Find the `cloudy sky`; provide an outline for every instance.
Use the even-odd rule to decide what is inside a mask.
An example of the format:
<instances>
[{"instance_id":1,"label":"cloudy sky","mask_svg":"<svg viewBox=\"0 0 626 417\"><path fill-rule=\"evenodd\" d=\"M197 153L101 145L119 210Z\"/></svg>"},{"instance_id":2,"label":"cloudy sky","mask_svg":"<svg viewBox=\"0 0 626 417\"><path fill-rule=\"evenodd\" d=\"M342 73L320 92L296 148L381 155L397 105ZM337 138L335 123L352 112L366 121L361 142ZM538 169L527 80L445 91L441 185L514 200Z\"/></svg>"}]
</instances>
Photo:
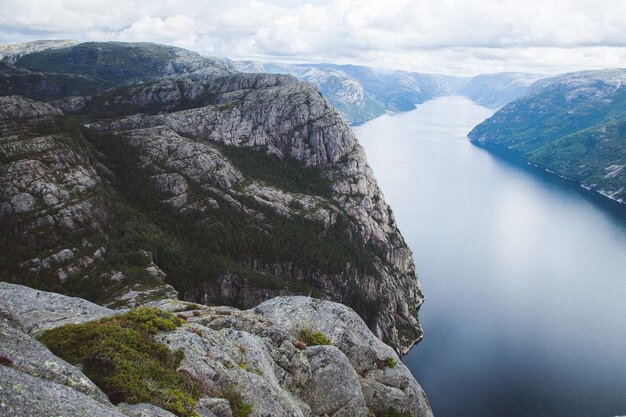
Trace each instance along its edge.
<instances>
[{"instance_id":1,"label":"cloudy sky","mask_svg":"<svg viewBox=\"0 0 626 417\"><path fill-rule=\"evenodd\" d=\"M280 0L105 0L0 0L0 43L11 43L39 39L63 39L137 41L150 41L181 46L204 54L265 61L351 63L428 72L459 74L506 71L552 73L602 67L626 67L626 0L324 0L320 1Z\"/></svg>"}]
</instances>

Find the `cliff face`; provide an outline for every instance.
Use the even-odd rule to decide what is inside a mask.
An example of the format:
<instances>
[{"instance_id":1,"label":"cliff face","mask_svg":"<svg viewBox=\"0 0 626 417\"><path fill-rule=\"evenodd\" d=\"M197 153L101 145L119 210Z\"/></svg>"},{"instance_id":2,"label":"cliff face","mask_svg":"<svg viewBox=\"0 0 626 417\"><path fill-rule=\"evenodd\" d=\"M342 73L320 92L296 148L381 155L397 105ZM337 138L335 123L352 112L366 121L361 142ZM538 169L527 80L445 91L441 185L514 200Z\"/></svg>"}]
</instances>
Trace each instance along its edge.
<instances>
[{"instance_id":1,"label":"cliff face","mask_svg":"<svg viewBox=\"0 0 626 417\"><path fill-rule=\"evenodd\" d=\"M205 59L190 53L139 44L83 44L24 56L15 63L35 70L47 59L56 64L55 71L85 78L92 85L114 85L85 96L62 97L46 104L18 96L3 97L0 118L1 192L2 256L3 279L82 296L112 306L132 305L169 294L176 288L185 300L250 308L277 295L305 294L349 304L365 319L375 334L402 354L422 336L415 312L423 300L410 252L400 234L358 142L344 120L315 88L290 76L234 73L227 61ZM159 56L145 73L118 71L114 77L102 57L115 58L118 66L132 63L136 56ZM85 64L98 55L99 70ZM132 79L134 84L116 85Z\"/></svg>"},{"instance_id":2,"label":"cliff face","mask_svg":"<svg viewBox=\"0 0 626 417\"><path fill-rule=\"evenodd\" d=\"M566 74L538 81L532 85L526 95L504 107L490 118L474 128L469 134L471 140L481 143L491 143L504 146L519 153L527 159L530 163L577 182L587 189L594 190L612 199L624 203L626 196L626 159L626 86L626 71L621 69L610 70L588 71Z\"/></svg>"}]
</instances>

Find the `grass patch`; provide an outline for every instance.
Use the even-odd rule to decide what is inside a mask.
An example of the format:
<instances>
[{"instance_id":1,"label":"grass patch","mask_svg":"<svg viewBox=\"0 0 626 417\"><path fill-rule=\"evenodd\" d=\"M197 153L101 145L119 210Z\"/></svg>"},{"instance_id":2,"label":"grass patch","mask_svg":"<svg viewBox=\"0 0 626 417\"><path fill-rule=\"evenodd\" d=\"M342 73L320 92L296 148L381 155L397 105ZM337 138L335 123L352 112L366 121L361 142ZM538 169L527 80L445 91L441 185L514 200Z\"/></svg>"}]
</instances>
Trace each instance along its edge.
<instances>
[{"instance_id":1,"label":"grass patch","mask_svg":"<svg viewBox=\"0 0 626 417\"><path fill-rule=\"evenodd\" d=\"M331 341L322 333L318 331L314 331L308 328L302 328L299 333L300 340L309 346L326 345L331 345Z\"/></svg>"},{"instance_id":2,"label":"grass patch","mask_svg":"<svg viewBox=\"0 0 626 417\"><path fill-rule=\"evenodd\" d=\"M196 417L195 402L200 393L198 386L176 370L183 357L182 351L171 352L165 345L154 340L153 335L160 331L172 331L182 324L179 318L170 313L153 308L140 307L126 314L81 324L70 324L47 331L39 338L54 354L75 365L82 365L83 372L99 387L103 390L114 404L125 402L132 404L144 402L154 404L182 417Z\"/></svg>"},{"instance_id":3,"label":"grass patch","mask_svg":"<svg viewBox=\"0 0 626 417\"><path fill-rule=\"evenodd\" d=\"M398 364L397 362L394 358L390 357L387 357L383 362L386 367L394 369Z\"/></svg>"}]
</instances>

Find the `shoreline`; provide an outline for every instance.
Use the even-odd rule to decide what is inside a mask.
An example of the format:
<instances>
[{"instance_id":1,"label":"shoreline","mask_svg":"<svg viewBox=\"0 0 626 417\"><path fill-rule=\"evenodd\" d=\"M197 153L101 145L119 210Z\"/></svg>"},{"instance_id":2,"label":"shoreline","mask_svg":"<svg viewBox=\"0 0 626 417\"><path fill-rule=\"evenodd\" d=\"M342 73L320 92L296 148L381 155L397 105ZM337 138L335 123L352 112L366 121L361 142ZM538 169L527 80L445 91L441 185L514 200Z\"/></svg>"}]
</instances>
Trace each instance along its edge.
<instances>
[{"instance_id":1,"label":"shoreline","mask_svg":"<svg viewBox=\"0 0 626 417\"><path fill-rule=\"evenodd\" d=\"M526 169L530 172L541 175L566 186L570 187L594 202L615 213L619 212L620 216L626 218L626 201L621 200L611 197L608 193L586 186L578 181L528 161L522 154L503 145L487 141L482 141L468 138L469 142L478 147L502 159Z\"/></svg>"}]
</instances>

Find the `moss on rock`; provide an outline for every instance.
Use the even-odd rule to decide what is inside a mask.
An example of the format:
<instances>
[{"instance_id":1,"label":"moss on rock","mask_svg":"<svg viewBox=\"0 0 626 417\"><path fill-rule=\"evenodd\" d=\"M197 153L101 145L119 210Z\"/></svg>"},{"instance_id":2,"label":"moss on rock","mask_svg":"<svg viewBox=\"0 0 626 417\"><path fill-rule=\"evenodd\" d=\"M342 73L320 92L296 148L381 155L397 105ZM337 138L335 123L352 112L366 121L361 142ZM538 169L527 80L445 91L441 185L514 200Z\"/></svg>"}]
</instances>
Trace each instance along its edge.
<instances>
[{"instance_id":1,"label":"moss on rock","mask_svg":"<svg viewBox=\"0 0 626 417\"><path fill-rule=\"evenodd\" d=\"M314 331L308 328L304 328L300 330L299 336L302 342L309 346L326 345L331 345L331 341L322 333L318 331Z\"/></svg>"},{"instance_id":2,"label":"moss on rock","mask_svg":"<svg viewBox=\"0 0 626 417\"><path fill-rule=\"evenodd\" d=\"M181 320L172 314L153 308L140 307L122 315L80 324L71 324L46 331L40 339L53 353L71 363L82 366L84 373L105 392L113 403L151 403L184 417L198 416L195 412L195 401L199 395L199 387L176 369L183 357L183 351L172 352L165 345L154 340L153 335L160 331L172 331L182 324Z\"/></svg>"}]
</instances>

